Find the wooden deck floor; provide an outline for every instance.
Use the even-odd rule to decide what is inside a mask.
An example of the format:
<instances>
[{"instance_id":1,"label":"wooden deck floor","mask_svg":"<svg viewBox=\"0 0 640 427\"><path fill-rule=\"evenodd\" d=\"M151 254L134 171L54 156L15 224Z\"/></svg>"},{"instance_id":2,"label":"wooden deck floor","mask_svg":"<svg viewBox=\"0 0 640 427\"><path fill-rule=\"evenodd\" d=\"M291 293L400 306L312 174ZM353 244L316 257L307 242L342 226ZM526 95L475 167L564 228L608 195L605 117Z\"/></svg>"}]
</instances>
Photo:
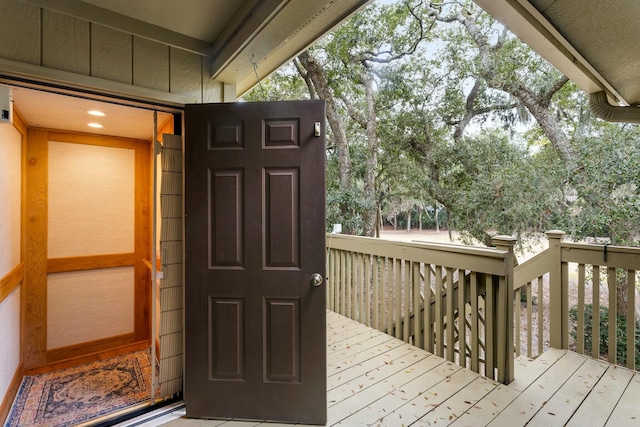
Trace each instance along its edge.
<instances>
[{"instance_id":1,"label":"wooden deck floor","mask_svg":"<svg viewBox=\"0 0 640 427\"><path fill-rule=\"evenodd\" d=\"M516 364L516 380L508 386L497 383L403 342L332 312L328 312L327 324L328 368L327 376L328 412L328 426L561 426L640 426L640 376L635 372L566 351L551 349L534 361L518 360ZM176 427L215 426L236 427L261 425L255 422L193 420L180 417L179 410L171 422L155 424ZM268 427L288 425L264 423Z\"/></svg>"}]
</instances>

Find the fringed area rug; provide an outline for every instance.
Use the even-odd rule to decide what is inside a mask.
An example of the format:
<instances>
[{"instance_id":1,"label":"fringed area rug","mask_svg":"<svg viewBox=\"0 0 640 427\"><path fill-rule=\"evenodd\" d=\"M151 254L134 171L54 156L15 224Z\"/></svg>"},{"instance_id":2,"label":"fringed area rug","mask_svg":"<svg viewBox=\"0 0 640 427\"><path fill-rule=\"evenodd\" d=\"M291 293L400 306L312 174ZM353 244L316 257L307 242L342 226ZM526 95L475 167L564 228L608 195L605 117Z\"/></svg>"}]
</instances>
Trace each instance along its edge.
<instances>
[{"instance_id":1,"label":"fringed area rug","mask_svg":"<svg viewBox=\"0 0 640 427\"><path fill-rule=\"evenodd\" d=\"M17 427L40 426L55 427L72 426L125 408L150 398L151 371L149 349L92 363L39 375L25 377L21 385L5 425L7 427Z\"/></svg>"}]
</instances>

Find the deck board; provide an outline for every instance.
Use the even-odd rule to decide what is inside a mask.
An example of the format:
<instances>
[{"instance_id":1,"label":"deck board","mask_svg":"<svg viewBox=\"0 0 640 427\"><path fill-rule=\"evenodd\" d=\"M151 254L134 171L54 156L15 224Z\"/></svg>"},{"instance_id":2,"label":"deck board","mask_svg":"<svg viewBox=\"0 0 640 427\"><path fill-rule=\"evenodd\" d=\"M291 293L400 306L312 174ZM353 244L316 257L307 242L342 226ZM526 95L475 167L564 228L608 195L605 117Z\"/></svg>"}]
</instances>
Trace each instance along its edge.
<instances>
[{"instance_id":1,"label":"deck board","mask_svg":"<svg viewBox=\"0 0 640 427\"><path fill-rule=\"evenodd\" d=\"M340 346L329 348L327 355L327 363L330 365L337 363L343 359L347 359L361 352L369 350L374 350L378 347L383 346L386 342L391 341L391 337L385 334L381 335L380 334L376 335L361 334L356 337L342 341ZM364 337L365 341L361 341Z\"/></svg>"},{"instance_id":2,"label":"deck board","mask_svg":"<svg viewBox=\"0 0 640 427\"><path fill-rule=\"evenodd\" d=\"M337 403L331 407L328 413L328 420L327 425L344 425L349 426L353 425L351 419L345 420L347 418L361 410L367 408L373 403L387 395L395 391L422 374L432 369L434 365L438 366L443 364L442 361L431 357L427 357L412 365L406 369L396 372L385 379L377 383L375 387L364 388L351 396ZM337 424L344 420L346 421L341 424Z\"/></svg>"},{"instance_id":3,"label":"deck board","mask_svg":"<svg viewBox=\"0 0 640 427\"><path fill-rule=\"evenodd\" d=\"M534 360L518 358L515 364L516 379L509 385L500 384L418 348L332 312L327 311L327 376L328 426L449 426L454 427L519 426L597 426L640 425L640 375L636 372L564 350L550 349ZM241 427L259 425L254 422L199 420L187 419L182 417L163 425L171 427ZM262 423L263 427L291 426L293 424L278 424Z\"/></svg>"},{"instance_id":4,"label":"deck board","mask_svg":"<svg viewBox=\"0 0 640 427\"><path fill-rule=\"evenodd\" d=\"M561 358L546 371L544 375L539 378L525 390L491 422L487 426L494 427L499 427L507 425L526 425L545 405L552 397L585 361L585 358L573 353L565 353L565 355Z\"/></svg>"},{"instance_id":5,"label":"deck board","mask_svg":"<svg viewBox=\"0 0 640 427\"><path fill-rule=\"evenodd\" d=\"M551 348L533 361L526 361L526 359L518 358L515 364L515 379L508 385L512 388L521 392L525 390L528 387L542 375L566 353L562 350L560 350L553 348Z\"/></svg>"},{"instance_id":6,"label":"deck board","mask_svg":"<svg viewBox=\"0 0 640 427\"><path fill-rule=\"evenodd\" d=\"M520 395L520 392L502 384L496 387L477 402L458 418L452 422L451 427L466 427L485 426L489 423L514 400Z\"/></svg>"},{"instance_id":7,"label":"deck board","mask_svg":"<svg viewBox=\"0 0 640 427\"><path fill-rule=\"evenodd\" d=\"M604 426L612 413L627 387L633 376L633 372L626 369L610 365L607 370L579 408L567 424L569 426L582 427L586 425L597 425Z\"/></svg>"},{"instance_id":8,"label":"deck board","mask_svg":"<svg viewBox=\"0 0 640 427\"><path fill-rule=\"evenodd\" d=\"M436 409L446 410L447 412L451 412L445 402L470 385L478 376L470 370L460 368L447 362L449 372L456 367L456 371L452 373L445 372L446 376L439 381L437 377L433 382L433 384L428 390L424 391L425 384L429 384L428 378L425 378L419 382L414 381L410 384L414 387L407 387L409 395L407 398L412 399L381 420L381 425L386 426L412 425L417 421L431 413ZM418 425L424 425L419 422Z\"/></svg>"},{"instance_id":9,"label":"deck board","mask_svg":"<svg viewBox=\"0 0 640 427\"><path fill-rule=\"evenodd\" d=\"M402 407L406 405L412 398L419 395L426 386L440 383L461 368L442 361L442 359L435 357L430 357L425 359L424 363L411 373L408 370L404 376L407 381L400 386L395 388L388 393L371 402L348 419L343 425L356 425L360 426L377 425L385 425L384 418L394 413L407 414L406 410L401 412ZM409 425L412 420L407 416L404 424ZM395 420L393 425L400 425Z\"/></svg>"},{"instance_id":10,"label":"deck board","mask_svg":"<svg viewBox=\"0 0 640 427\"><path fill-rule=\"evenodd\" d=\"M427 357L418 353L409 349L406 354L396 359L393 364L387 364L379 365L357 377L334 387L328 386L327 398L329 407L359 392L364 388L374 386L388 377L402 370L408 369L416 363L421 361ZM341 381L341 379L336 379L336 383ZM437 362L441 361L433 359Z\"/></svg>"},{"instance_id":11,"label":"deck board","mask_svg":"<svg viewBox=\"0 0 640 427\"><path fill-rule=\"evenodd\" d=\"M349 369L338 372L330 375L328 371L327 384L327 389L329 392L340 385L353 380L374 370L378 370L388 365L396 365L395 361L410 353L414 358L417 353L410 345L403 345L358 364Z\"/></svg>"},{"instance_id":12,"label":"deck board","mask_svg":"<svg viewBox=\"0 0 640 427\"><path fill-rule=\"evenodd\" d=\"M466 412L475 406L492 391L497 387L497 383L484 377L480 377L476 376L472 382L457 393L453 395L439 406L435 407L416 422L412 426L449 426L457 420Z\"/></svg>"},{"instance_id":13,"label":"deck board","mask_svg":"<svg viewBox=\"0 0 640 427\"><path fill-rule=\"evenodd\" d=\"M552 425L565 425L587 396L591 390L607 369L607 364L591 359L585 357L585 361L580 367L548 401L544 406L544 410L541 410L535 415L527 426L536 427L546 427Z\"/></svg>"},{"instance_id":14,"label":"deck board","mask_svg":"<svg viewBox=\"0 0 640 427\"><path fill-rule=\"evenodd\" d=\"M607 422L606 426L640 426L640 414L638 409L640 400L640 375L627 371L633 374L623 394ZM623 368L619 368L618 371L627 370Z\"/></svg>"}]
</instances>

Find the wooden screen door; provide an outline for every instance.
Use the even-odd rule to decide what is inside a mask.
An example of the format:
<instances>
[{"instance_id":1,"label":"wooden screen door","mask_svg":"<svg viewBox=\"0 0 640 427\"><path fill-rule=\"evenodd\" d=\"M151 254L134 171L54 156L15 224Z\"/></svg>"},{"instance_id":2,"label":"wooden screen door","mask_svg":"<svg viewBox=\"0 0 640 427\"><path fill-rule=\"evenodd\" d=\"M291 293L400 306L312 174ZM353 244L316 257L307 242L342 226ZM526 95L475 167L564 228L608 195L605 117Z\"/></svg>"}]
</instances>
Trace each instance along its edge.
<instances>
[{"instance_id":1,"label":"wooden screen door","mask_svg":"<svg viewBox=\"0 0 640 427\"><path fill-rule=\"evenodd\" d=\"M185 210L186 246L185 269L185 382L184 395L188 418L232 418L326 424L326 340L325 283L313 285L314 273L325 278L325 186L324 101L319 101L187 105L185 111Z\"/></svg>"}]
</instances>

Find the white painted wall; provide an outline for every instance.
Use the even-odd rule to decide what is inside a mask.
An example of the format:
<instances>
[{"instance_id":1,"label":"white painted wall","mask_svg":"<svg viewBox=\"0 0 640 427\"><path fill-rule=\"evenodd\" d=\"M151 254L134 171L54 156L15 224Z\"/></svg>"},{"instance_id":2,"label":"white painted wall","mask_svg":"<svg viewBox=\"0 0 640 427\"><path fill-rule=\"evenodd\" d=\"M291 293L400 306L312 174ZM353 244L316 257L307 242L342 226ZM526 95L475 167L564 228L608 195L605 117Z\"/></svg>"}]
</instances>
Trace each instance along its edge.
<instances>
[{"instance_id":1,"label":"white painted wall","mask_svg":"<svg viewBox=\"0 0 640 427\"><path fill-rule=\"evenodd\" d=\"M21 135L11 124L0 124L0 279L20 263L20 250L21 166ZM0 305L0 401L2 401L15 374L20 362L20 287L17 287Z\"/></svg>"},{"instance_id":2,"label":"white painted wall","mask_svg":"<svg viewBox=\"0 0 640 427\"><path fill-rule=\"evenodd\" d=\"M0 277L3 277L20 262L20 213L21 205L20 201L21 191L21 134L11 125L3 122L0 126Z\"/></svg>"},{"instance_id":3,"label":"white painted wall","mask_svg":"<svg viewBox=\"0 0 640 427\"><path fill-rule=\"evenodd\" d=\"M2 401L16 372L20 362L20 286L0 304L0 340L2 344L0 347L0 377L0 401Z\"/></svg>"}]
</instances>

